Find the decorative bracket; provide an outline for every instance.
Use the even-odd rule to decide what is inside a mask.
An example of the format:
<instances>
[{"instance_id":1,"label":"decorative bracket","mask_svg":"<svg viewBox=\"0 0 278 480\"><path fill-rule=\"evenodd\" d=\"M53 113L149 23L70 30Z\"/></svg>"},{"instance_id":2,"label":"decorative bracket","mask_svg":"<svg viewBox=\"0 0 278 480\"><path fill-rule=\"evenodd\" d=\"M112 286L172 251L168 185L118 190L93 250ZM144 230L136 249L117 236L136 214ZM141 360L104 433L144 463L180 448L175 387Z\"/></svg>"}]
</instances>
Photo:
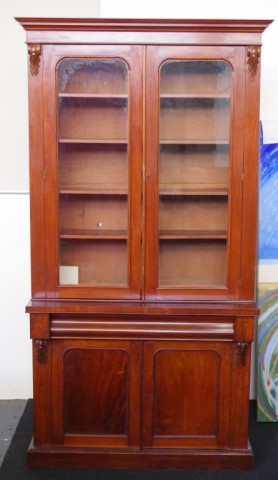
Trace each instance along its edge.
<instances>
[{"instance_id":1,"label":"decorative bracket","mask_svg":"<svg viewBox=\"0 0 278 480\"><path fill-rule=\"evenodd\" d=\"M28 46L29 60L30 71L32 76L37 76L39 72L40 59L41 51L41 45L39 44L29 44Z\"/></svg>"},{"instance_id":2,"label":"decorative bracket","mask_svg":"<svg viewBox=\"0 0 278 480\"><path fill-rule=\"evenodd\" d=\"M47 357L48 351L47 353L48 341L46 340L37 340L35 341L37 348L37 359L38 363L42 365L47 363Z\"/></svg>"},{"instance_id":3,"label":"decorative bracket","mask_svg":"<svg viewBox=\"0 0 278 480\"><path fill-rule=\"evenodd\" d=\"M261 48L261 47L257 45L255 46L249 46L247 50L247 65L248 71L252 78L254 78L257 72L259 61L260 60Z\"/></svg>"},{"instance_id":4,"label":"decorative bracket","mask_svg":"<svg viewBox=\"0 0 278 480\"><path fill-rule=\"evenodd\" d=\"M237 342L236 347L236 366L240 368L241 368L245 367L246 363L246 355L248 347L248 343L246 342Z\"/></svg>"}]
</instances>

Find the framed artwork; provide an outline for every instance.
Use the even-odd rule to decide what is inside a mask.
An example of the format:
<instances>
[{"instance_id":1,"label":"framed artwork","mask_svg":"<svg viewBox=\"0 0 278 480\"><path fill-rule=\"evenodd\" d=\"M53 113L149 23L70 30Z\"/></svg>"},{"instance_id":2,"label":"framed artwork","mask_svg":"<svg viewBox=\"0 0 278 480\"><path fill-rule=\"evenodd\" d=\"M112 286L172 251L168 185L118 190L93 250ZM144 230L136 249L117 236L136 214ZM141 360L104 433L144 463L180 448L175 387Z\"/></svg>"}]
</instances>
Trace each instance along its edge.
<instances>
[{"instance_id":1,"label":"framed artwork","mask_svg":"<svg viewBox=\"0 0 278 480\"><path fill-rule=\"evenodd\" d=\"M258 370L257 393L257 421L278 422L278 144L263 144L263 134L261 134L260 163L260 190L259 213L259 262L258 293L261 312L258 324Z\"/></svg>"}]
</instances>

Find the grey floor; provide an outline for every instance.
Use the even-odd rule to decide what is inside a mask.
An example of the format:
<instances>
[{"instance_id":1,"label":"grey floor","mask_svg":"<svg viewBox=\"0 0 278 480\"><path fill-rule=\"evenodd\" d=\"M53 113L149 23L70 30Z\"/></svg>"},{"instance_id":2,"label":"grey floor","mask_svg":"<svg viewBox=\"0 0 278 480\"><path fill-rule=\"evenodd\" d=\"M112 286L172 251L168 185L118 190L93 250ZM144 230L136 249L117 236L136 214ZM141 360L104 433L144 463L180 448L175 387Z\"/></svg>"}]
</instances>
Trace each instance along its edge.
<instances>
[{"instance_id":1,"label":"grey floor","mask_svg":"<svg viewBox=\"0 0 278 480\"><path fill-rule=\"evenodd\" d=\"M0 467L2 463L6 452L9 446L19 420L23 412L26 405L26 400L0 400Z\"/></svg>"}]
</instances>

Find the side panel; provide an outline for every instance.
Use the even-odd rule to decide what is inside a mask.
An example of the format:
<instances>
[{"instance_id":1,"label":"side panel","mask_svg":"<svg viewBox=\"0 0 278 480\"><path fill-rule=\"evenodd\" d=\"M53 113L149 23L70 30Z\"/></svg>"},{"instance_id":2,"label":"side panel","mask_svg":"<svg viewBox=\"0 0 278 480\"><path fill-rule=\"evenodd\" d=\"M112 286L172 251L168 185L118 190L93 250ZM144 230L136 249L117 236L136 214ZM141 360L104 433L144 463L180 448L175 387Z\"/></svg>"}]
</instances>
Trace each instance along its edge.
<instances>
[{"instance_id":1,"label":"side panel","mask_svg":"<svg viewBox=\"0 0 278 480\"><path fill-rule=\"evenodd\" d=\"M43 126L44 122L43 115L43 63L42 59L44 52L44 46L29 43L28 48L30 57L28 68L29 77L28 81L29 99L29 153L30 163L29 167L30 171L30 207L31 229L31 257L32 279L32 298L46 298L46 269L45 222L44 171L45 167L44 148ZM35 57L39 63L35 71L32 65L31 60L32 52L37 52Z\"/></svg>"},{"instance_id":2,"label":"side panel","mask_svg":"<svg viewBox=\"0 0 278 480\"><path fill-rule=\"evenodd\" d=\"M261 50L259 46L246 47L245 56L249 61L246 67L246 104L244 122L245 126L244 135L244 178L243 201L242 239L242 277L241 300L246 301L254 299L256 294L256 273L257 251L257 231L258 213L257 209L258 199L258 181L259 159L259 118L260 104L259 100L260 90L260 63L259 59ZM252 69L251 53L252 52L254 56L255 65Z\"/></svg>"}]
</instances>

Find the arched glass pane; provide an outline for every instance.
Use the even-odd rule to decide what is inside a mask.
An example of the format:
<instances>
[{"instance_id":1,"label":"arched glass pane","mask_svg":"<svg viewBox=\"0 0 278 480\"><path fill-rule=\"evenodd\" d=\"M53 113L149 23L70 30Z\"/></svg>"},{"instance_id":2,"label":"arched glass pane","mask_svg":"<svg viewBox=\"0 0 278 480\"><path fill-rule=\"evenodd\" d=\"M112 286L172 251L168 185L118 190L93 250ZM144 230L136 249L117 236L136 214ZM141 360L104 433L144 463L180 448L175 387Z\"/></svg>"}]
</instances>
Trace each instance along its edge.
<instances>
[{"instance_id":1,"label":"arched glass pane","mask_svg":"<svg viewBox=\"0 0 278 480\"><path fill-rule=\"evenodd\" d=\"M225 61L200 61L168 60L162 66L160 72L160 146L159 169L159 267L158 282L160 287L224 287L227 282L229 178L230 110L231 68Z\"/></svg>"},{"instance_id":2,"label":"arched glass pane","mask_svg":"<svg viewBox=\"0 0 278 480\"><path fill-rule=\"evenodd\" d=\"M58 97L58 158L59 180L59 284L64 285L116 286L126 286L128 282L128 119L128 68L125 62L119 59L70 58L60 61L57 73Z\"/></svg>"}]
</instances>

